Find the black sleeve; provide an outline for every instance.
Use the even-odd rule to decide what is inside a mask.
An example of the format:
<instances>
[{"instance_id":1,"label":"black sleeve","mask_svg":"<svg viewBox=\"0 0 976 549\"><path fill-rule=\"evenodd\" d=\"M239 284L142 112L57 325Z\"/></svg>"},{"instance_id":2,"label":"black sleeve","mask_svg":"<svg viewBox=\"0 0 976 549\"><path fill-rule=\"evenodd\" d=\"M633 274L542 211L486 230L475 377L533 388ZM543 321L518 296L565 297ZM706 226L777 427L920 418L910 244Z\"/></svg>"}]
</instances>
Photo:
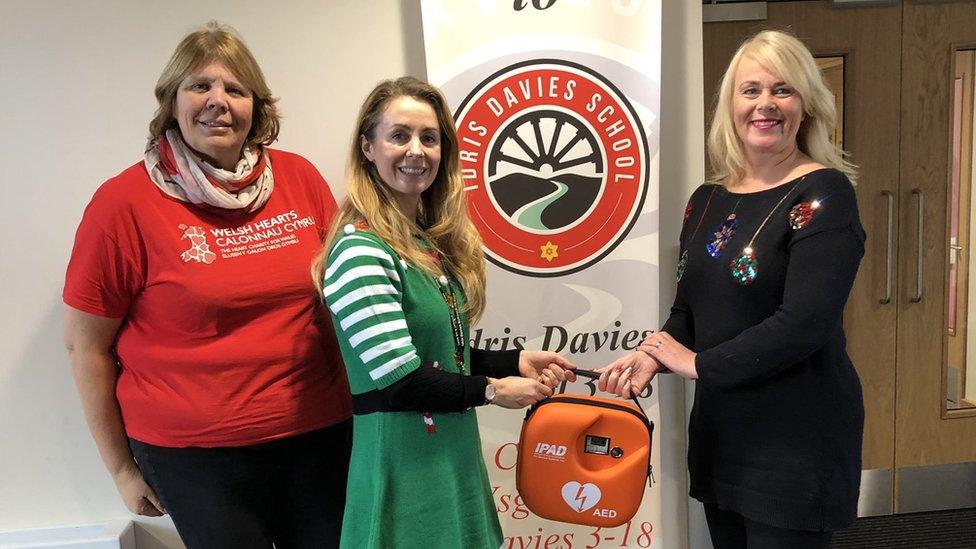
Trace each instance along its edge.
<instances>
[{"instance_id":1,"label":"black sleeve","mask_svg":"<svg viewBox=\"0 0 976 549\"><path fill-rule=\"evenodd\" d=\"M680 281L679 283L678 290L667 320L660 330L662 332L666 332L681 344L689 349L694 349L694 341L693 318L692 313L683 296Z\"/></svg>"},{"instance_id":2,"label":"black sleeve","mask_svg":"<svg viewBox=\"0 0 976 549\"><path fill-rule=\"evenodd\" d=\"M799 362L823 346L841 324L843 311L863 254L865 236L858 217L854 190L845 176L830 192L819 213L805 226L793 231L788 246L789 260L782 303L774 314L731 339L697 354L696 363L700 384L717 389L728 389L768 377Z\"/></svg>"},{"instance_id":3,"label":"black sleeve","mask_svg":"<svg viewBox=\"0 0 976 549\"><path fill-rule=\"evenodd\" d=\"M433 367L431 363L424 363L418 368L384 389L379 390L383 400L382 409L389 411L457 412L485 404L485 389L487 385L487 377L483 375L466 375L447 372Z\"/></svg>"},{"instance_id":4,"label":"black sleeve","mask_svg":"<svg viewBox=\"0 0 976 549\"><path fill-rule=\"evenodd\" d=\"M520 372L518 367L520 350L516 349L507 351L490 351L473 348L471 350L471 365L472 373L478 375L482 375L493 378L502 378L511 376L520 377Z\"/></svg>"},{"instance_id":5,"label":"black sleeve","mask_svg":"<svg viewBox=\"0 0 976 549\"><path fill-rule=\"evenodd\" d=\"M501 378L511 376L519 376L518 366L519 350L505 351L487 351L473 348L471 352L472 376L446 372L432 367L431 363L425 363L393 384L379 391L383 398L382 408L389 411L457 412L485 404L485 390L489 378Z\"/></svg>"}]
</instances>

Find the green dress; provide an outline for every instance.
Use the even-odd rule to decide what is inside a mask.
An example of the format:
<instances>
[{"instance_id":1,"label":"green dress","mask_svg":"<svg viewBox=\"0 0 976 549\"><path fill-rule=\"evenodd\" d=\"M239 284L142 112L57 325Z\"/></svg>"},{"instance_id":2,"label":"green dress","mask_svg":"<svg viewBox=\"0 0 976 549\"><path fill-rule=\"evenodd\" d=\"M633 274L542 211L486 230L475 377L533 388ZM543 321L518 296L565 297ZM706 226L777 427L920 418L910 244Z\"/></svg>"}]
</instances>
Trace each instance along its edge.
<instances>
[{"instance_id":1,"label":"green dress","mask_svg":"<svg viewBox=\"0 0 976 549\"><path fill-rule=\"evenodd\" d=\"M354 416L354 434L341 543L342 548L498 548L503 540L483 459L476 416L473 410L459 413L377 412ZM459 303L463 303L463 291L446 277L434 278L403 260L375 234L346 225L344 236L336 241L330 251L324 281L324 294L332 315L354 399L389 386L427 362L435 362L447 372L458 372L450 310L438 284L446 284ZM471 363L467 319L462 315L465 365Z\"/></svg>"}]
</instances>

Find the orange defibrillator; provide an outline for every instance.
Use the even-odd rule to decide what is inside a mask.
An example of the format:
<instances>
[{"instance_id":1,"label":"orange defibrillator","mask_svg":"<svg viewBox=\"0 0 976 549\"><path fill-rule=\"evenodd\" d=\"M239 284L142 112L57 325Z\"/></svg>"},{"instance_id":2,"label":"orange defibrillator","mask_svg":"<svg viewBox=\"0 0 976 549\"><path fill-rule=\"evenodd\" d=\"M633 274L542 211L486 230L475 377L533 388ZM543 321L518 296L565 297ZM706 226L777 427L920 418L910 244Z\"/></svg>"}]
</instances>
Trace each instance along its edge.
<instances>
[{"instance_id":1,"label":"orange defibrillator","mask_svg":"<svg viewBox=\"0 0 976 549\"><path fill-rule=\"evenodd\" d=\"M632 403L624 400L562 393L535 404L528 412L522 426L518 449L516 480L517 489L529 510L543 518L570 523L602 527L613 527L625 523L636 514L652 471L650 460L653 426L635 397ZM596 378L599 374L584 370L575 370L577 376Z\"/></svg>"}]
</instances>

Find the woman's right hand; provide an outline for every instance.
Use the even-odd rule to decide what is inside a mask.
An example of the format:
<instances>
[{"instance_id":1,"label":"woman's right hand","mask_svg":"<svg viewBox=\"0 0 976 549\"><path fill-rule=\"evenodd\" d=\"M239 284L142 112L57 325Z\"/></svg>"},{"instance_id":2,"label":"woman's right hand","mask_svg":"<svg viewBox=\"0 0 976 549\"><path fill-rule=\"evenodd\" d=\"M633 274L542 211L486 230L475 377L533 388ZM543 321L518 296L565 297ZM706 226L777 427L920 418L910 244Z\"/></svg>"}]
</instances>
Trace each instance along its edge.
<instances>
[{"instance_id":1,"label":"woman's right hand","mask_svg":"<svg viewBox=\"0 0 976 549\"><path fill-rule=\"evenodd\" d=\"M131 466L124 467L114 477L114 481L126 507L134 514L152 517L157 517L166 514L164 507L153 490L146 482L136 464L132 462Z\"/></svg>"},{"instance_id":2,"label":"woman's right hand","mask_svg":"<svg viewBox=\"0 0 976 549\"><path fill-rule=\"evenodd\" d=\"M531 405L552 395L554 390L537 380L523 377L511 376L499 379L489 378L489 383L495 387L495 396L490 403L509 409L520 409Z\"/></svg>"},{"instance_id":3,"label":"woman's right hand","mask_svg":"<svg viewBox=\"0 0 976 549\"><path fill-rule=\"evenodd\" d=\"M154 492L145 481L133 458L129 447L115 390L118 373L118 369L112 346L123 319L102 317L78 310L68 306L66 310L64 337L84 413L99 452L106 467L113 479L126 507L133 513L148 516L162 516L166 511Z\"/></svg>"},{"instance_id":4,"label":"woman's right hand","mask_svg":"<svg viewBox=\"0 0 976 549\"><path fill-rule=\"evenodd\" d=\"M619 358L610 364L597 370L601 375L598 381L598 386L600 390L628 398L641 393L657 373L668 370L659 361L642 351L634 351Z\"/></svg>"}]
</instances>

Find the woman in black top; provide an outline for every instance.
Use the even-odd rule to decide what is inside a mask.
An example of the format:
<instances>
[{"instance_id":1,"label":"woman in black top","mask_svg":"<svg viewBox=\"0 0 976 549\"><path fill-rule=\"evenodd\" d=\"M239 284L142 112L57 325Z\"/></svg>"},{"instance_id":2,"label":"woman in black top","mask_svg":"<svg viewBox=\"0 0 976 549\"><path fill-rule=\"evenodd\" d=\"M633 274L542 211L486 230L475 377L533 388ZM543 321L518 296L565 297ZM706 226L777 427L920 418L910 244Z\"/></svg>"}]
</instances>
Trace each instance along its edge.
<instances>
[{"instance_id":1,"label":"woman in black top","mask_svg":"<svg viewBox=\"0 0 976 549\"><path fill-rule=\"evenodd\" d=\"M605 368L600 386L619 394L641 391L656 372L670 371L697 382L689 429L689 462L692 496L703 502L714 548L828 547L831 532L846 527L855 519L860 476L863 410L860 382L845 349L842 314L863 253L865 234L860 222L853 188L854 170L830 140L835 122L834 102L809 51L794 36L767 30L747 40L735 54L722 81L708 143L716 183L703 185L694 192L686 208L680 243L676 298L667 322L635 351Z\"/></svg>"}]
</instances>

